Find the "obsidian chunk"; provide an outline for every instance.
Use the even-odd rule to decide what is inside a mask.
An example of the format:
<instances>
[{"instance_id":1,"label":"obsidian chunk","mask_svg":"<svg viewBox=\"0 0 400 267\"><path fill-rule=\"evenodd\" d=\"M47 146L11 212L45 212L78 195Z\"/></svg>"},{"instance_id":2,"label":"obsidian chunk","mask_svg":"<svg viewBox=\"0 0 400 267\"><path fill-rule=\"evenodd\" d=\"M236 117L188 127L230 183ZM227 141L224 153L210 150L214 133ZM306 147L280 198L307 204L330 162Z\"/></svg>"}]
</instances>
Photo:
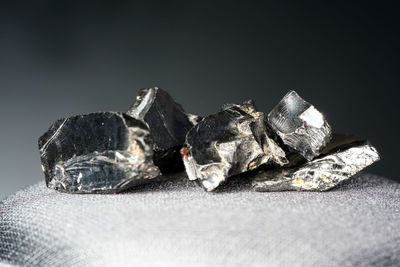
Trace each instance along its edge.
<instances>
[{"instance_id":1,"label":"obsidian chunk","mask_svg":"<svg viewBox=\"0 0 400 267\"><path fill-rule=\"evenodd\" d=\"M253 175L253 188L257 191L285 191L289 190L304 191L325 191L333 188L343 181L348 179L362 170L380 159L380 156L376 149L367 141L357 141L353 136L339 135L333 135L333 139L324 149L318 157L312 160L296 166L279 168L274 168L259 170L257 174Z\"/></svg>"},{"instance_id":2,"label":"obsidian chunk","mask_svg":"<svg viewBox=\"0 0 400 267\"><path fill-rule=\"evenodd\" d=\"M277 105L273 109L268 115L268 121L271 127L280 137L285 145L300 154L309 161L318 156L331 139L331 128L322 113L320 112L313 106L300 97L295 91L289 91Z\"/></svg>"},{"instance_id":3,"label":"obsidian chunk","mask_svg":"<svg viewBox=\"0 0 400 267\"><path fill-rule=\"evenodd\" d=\"M286 164L285 152L269 137L265 122L265 118L263 113L257 111L252 101L248 101L240 105L231 104L223 106L222 111L204 118L188 132L185 145L181 153L189 179L194 180L199 180L206 190L210 191L216 188L229 177L238 174L254 169L266 163L274 163L280 165Z\"/></svg>"},{"instance_id":4,"label":"obsidian chunk","mask_svg":"<svg viewBox=\"0 0 400 267\"><path fill-rule=\"evenodd\" d=\"M147 124L154 142L154 161L156 165L160 167L161 171L165 173L183 168L181 158L180 160L179 151L185 141L186 134L199 120L198 116L185 112L180 104L176 102L167 92L160 88L155 87L153 88L146 88L140 90L135 102L128 111L127 114Z\"/></svg>"},{"instance_id":5,"label":"obsidian chunk","mask_svg":"<svg viewBox=\"0 0 400 267\"><path fill-rule=\"evenodd\" d=\"M85 115L80 115L62 119L55 122L44 135L39 138L39 147L41 160L47 186L63 192L76 193L114 192L123 190L135 185L150 181L161 174L153 162L153 142L147 126L142 122L122 113L116 112L99 112Z\"/></svg>"}]
</instances>

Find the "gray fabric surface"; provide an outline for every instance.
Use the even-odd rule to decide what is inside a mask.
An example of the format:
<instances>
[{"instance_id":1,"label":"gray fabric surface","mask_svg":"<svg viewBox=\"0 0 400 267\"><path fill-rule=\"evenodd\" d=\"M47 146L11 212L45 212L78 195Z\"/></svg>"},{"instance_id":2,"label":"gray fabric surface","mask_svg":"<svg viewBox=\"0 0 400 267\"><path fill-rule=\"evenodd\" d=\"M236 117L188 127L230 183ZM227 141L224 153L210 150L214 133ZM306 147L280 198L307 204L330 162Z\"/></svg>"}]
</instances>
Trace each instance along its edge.
<instances>
[{"instance_id":1,"label":"gray fabric surface","mask_svg":"<svg viewBox=\"0 0 400 267\"><path fill-rule=\"evenodd\" d=\"M143 186L123 194L103 195L73 195L60 193L45 187L44 181L16 193L0 204L0 262L33 266L232 266L365 266L375 265L400 266L400 184L371 174L362 174L341 185L338 189L325 192L283 192L265 193L253 192L247 181L235 179L216 192L208 193L185 177L178 177L173 181Z\"/></svg>"}]
</instances>

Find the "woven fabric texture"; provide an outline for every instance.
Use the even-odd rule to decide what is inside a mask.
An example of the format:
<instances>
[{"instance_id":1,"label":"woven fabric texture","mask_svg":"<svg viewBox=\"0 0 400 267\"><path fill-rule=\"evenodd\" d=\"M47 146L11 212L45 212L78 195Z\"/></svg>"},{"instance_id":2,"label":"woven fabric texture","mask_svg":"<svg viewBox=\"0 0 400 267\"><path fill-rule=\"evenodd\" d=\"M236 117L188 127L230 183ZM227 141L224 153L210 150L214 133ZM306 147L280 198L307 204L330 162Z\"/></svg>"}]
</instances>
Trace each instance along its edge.
<instances>
[{"instance_id":1,"label":"woven fabric texture","mask_svg":"<svg viewBox=\"0 0 400 267\"><path fill-rule=\"evenodd\" d=\"M285 192L265 193L253 192L248 181L236 177L217 192L207 193L195 183L188 180L184 174L178 174L169 181L142 186L125 193L108 195L75 195L60 193L47 188L42 181L9 197L0 203L0 263L25 266L312 266L400 266L400 184L384 178L369 174L357 175L336 189L326 192Z\"/></svg>"}]
</instances>

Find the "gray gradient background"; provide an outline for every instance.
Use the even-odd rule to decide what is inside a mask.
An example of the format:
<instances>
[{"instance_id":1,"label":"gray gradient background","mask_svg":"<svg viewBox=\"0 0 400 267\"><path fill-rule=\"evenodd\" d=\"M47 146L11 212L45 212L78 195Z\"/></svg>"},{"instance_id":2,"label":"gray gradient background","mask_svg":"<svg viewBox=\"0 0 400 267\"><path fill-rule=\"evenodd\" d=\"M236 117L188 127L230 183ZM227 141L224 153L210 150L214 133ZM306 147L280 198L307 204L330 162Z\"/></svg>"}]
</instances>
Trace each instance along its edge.
<instances>
[{"instance_id":1,"label":"gray gradient background","mask_svg":"<svg viewBox=\"0 0 400 267\"><path fill-rule=\"evenodd\" d=\"M307 100L323 111L336 132L351 133L370 140L382 154L382 160L367 170L398 180L398 143L399 35L398 7L390 3L368 4L361 2L325 4L299 1L274 3L239 1L210 2L168 1L139 3L132 1L2 1L0 5L0 111L1 123L0 198L44 178L40 166L36 140L56 119L75 114L106 110L125 111L134 100L138 89L144 87L159 86L169 91L188 111L203 115L217 111L222 104L228 102L240 102L250 98L254 99L261 110L268 112L289 89L295 89Z\"/></svg>"}]
</instances>

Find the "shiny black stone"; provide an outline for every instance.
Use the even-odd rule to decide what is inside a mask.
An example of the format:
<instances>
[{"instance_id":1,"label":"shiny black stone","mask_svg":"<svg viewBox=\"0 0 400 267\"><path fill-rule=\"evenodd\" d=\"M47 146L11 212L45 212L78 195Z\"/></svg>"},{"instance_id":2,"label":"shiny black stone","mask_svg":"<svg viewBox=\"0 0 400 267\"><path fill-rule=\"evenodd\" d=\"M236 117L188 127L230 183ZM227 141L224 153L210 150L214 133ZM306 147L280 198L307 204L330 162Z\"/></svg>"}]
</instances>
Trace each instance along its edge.
<instances>
[{"instance_id":1,"label":"shiny black stone","mask_svg":"<svg viewBox=\"0 0 400 267\"><path fill-rule=\"evenodd\" d=\"M167 173L171 171L175 171L183 168L182 162L180 158L179 151L185 141L186 134L198 121L200 117L185 112L180 104L177 103L167 92L160 88L155 87L153 88L146 88L140 90L135 102L128 111L127 114L147 124L154 142L154 163L160 168L163 173Z\"/></svg>"},{"instance_id":2,"label":"shiny black stone","mask_svg":"<svg viewBox=\"0 0 400 267\"><path fill-rule=\"evenodd\" d=\"M310 161L307 161L295 166L279 168L270 168L260 169L257 173L252 175L253 179L253 188L257 191L284 191L288 190L307 191L325 191L333 188L343 181L348 179L357 173L380 159L379 153L369 142L363 141L357 141L353 136L343 135L333 135L332 141L325 147L319 156Z\"/></svg>"},{"instance_id":3,"label":"shiny black stone","mask_svg":"<svg viewBox=\"0 0 400 267\"><path fill-rule=\"evenodd\" d=\"M273 109L268 115L268 122L271 127L282 140L284 144L301 155L309 161L318 156L324 148L331 138L331 128L322 113L320 112L313 106L302 98L294 91L289 91L277 105Z\"/></svg>"},{"instance_id":4,"label":"shiny black stone","mask_svg":"<svg viewBox=\"0 0 400 267\"><path fill-rule=\"evenodd\" d=\"M135 185L150 181L160 175L159 169L153 164L153 143L147 126L142 122L122 113L114 112L99 112L62 119L55 122L44 135L39 138L39 147L42 166L48 187L61 191L71 193L77 193L114 192L123 190Z\"/></svg>"},{"instance_id":5,"label":"shiny black stone","mask_svg":"<svg viewBox=\"0 0 400 267\"><path fill-rule=\"evenodd\" d=\"M283 165L287 163L284 152L268 135L264 114L257 111L252 101L248 101L240 105L231 104L224 105L221 112L206 117L190 130L187 135L185 146L181 151L182 156L189 179L194 180L199 180L203 186L208 191L213 190L229 177L238 174L254 169L266 163L274 163L279 165Z\"/></svg>"}]
</instances>

